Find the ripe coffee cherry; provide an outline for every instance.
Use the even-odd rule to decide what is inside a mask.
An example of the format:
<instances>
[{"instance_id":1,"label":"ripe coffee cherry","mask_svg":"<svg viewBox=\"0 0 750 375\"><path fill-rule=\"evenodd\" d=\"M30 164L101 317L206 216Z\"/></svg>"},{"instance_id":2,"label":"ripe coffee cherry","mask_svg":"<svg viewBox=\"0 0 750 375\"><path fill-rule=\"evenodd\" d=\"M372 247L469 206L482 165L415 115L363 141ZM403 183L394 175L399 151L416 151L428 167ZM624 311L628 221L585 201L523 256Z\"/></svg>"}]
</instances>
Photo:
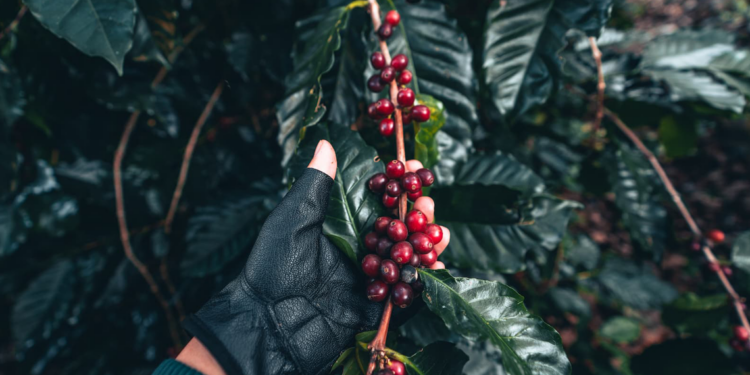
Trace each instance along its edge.
<instances>
[{"instance_id":1,"label":"ripe coffee cherry","mask_svg":"<svg viewBox=\"0 0 750 375\"><path fill-rule=\"evenodd\" d=\"M731 267L727 266L724 266L721 268L723 273L727 276L732 276L733 272Z\"/></svg>"},{"instance_id":2,"label":"ripe coffee cherry","mask_svg":"<svg viewBox=\"0 0 750 375\"><path fill-rule=\"evenodd\" d=\"M413 107L411 112L412 118L415 121L420 122L424 122L430 119L430 111L428 107L423 105L418 105Z\"/></svg>"},{"instance_id":3,"label":"ripe coffee cherry","mask_svg":"<svg viewBox=\"0 0 750 375\"><path fill-rule=\"evenodd\" d=\"M424 284L421 279L418 279L412 283L411 282L411 286L414 292L415 296L418 296L424 289Z\"/></svg>"},{"instance_id":4,"label":"ripe coffee cherry","mask_svg":"<svg viewBox=\"0 0 750 375\"><path fill-rule=\"evenodd\" d=\"M384 55L380 52L373 52L370 59L373 68L374 68L378 70L383 69L386 65L386 61Z\"/></svg>"},{"instance_id":5,"label":"ripe coffee cherry","mask_svg":"<svg viewBox=\"0 0 750 375\"><path fill-rule=\"evenodd\" d=\"M393 30L391 25L387 23L383 23L380 27L377 32L378 35L381 40L385 40L389 38L392 34Z\"/></svg>"},{"instance_id":6,"label":"ripe coffee cherry","mask_svg":"<svg viewBox=\"0 0 750 375\"><path fill-rule=\"evenodd\" d=\"M406 371L405 366L402 362L399 361L394 359L390 359L390 364L387 368L392 371L394 375L407 375Z\"/></svg>"},{"instance_id":7,"label":"ripe coffee cherry","mask_svg":"<svg viewBox=\"0 0 750 375\"><path fill-rule=\"evenodd\" d=\"M378 110L377 102L373 103L371 103L367 108L367 113L370 118L376 120L383 118L383 116Z\"/></svg>"},{"instance_id":8,"label":"ripe coffee cherry","mask_svg":"<svg viewBox=\"0 0 750 375\"><path fill-rule=\"evenodd\" d=\"M407 241L403 241L395 244L391 249L390 258L398 264L403 265L409 263L414 252L411 244Z\"/></svg>"},{"instance_id":9,"label":"ripe coffee cherry","mask_svg":"<svg viewBox=\"0 0 750 375\"><path fill-rule=\"evenodd\" d=\"M407 192L407 198L411 201L415 201L419 198L422 197L423 194L421 190L418 191L413 193L409 192Z\"/></svg>"},{"instance_id":10,"label":"ripe coffee cherry","mask_svg":"<svg viewBox=\"0 0 750 375\"><path fill-rule=\"evenodd\" d=\"M404 175L401 179L401 183L404 189L408 192L412 193L420 190L422 186L421 181L416 173L409 172L404 174Z\"/></svg>"},{"instance_id":11,"label":"ripe coffee cherry","mask_svg":"<svg viewBox=\"0 0 750 375\"><path fill-rule=\"evenodd\" d=\"M373 175L368 182L368 186L371 191L375 193L382 193L385 189L385 185L387 184L388 180L387 176L383 173L378 173Z\"/></svg>"},{"instance_id":12,"label":"ripe coffee cherry","mask_svg":"<svg viewBox=\"0 0 750 375\"><path fill-rule=\"evenodd\" d=\"M405 223L409 232L409 233L422 232L426 229L427 217L421 211L417 210L411 210L405 217Z\"/></svg>"},{"instance_id":13,"label":"ripe coffee cherry","mask_svg":"<svg viewBox=\"0 0 750 375\"><path fill-rule=\"evenodd\" d=\"M381 369L375 374L378 375L395 375L393 371L389 369Z\"/></svg>"},{"instance_id":14,"label":"ripe coffee cherry","mask_svg":"<svg viewBox=\"0 0 750 375\"><path fill-rule=\"evenodd\" d=\"M408 240L414 249L417 253L424 254L428 253L433 250L434 245L427 235L425 233L417 232L410 235Z\"/></svg>"},{"instance_id":15,"label":"ripe coffee cherry","mask_svg":"<svg viewBox=\"0 0 750 375\"><path fill-rule=\"evenodd\" d=\"M378 217L375 222L373 227L376 232L383 235L387 234L387 228L390 223L393 220L389 217L388 217L382 216L384 217Z\"/></svg>"},{"instance_id":16,"label":"ripe coffee cherry","mask_svg":"<svg viewBox=\"0 0 750 375\"><path fill-rule=\"evenodd\" d=\"M400 282L393 286L393 290L391 296L391 301L396 305L402 308L408 307L413 301L414 293L411 287L407 284L403 282Z\"/></svg>"},{"instance_id":17,"label":"ripe coffee cherry","mask_svg":"<svg viewBox=\"0 0 750 375\"><path fill-rule=\"evenodd\" d=\"M399 91L397 95L397 100L399 104L400 105L404 107L408 107L412 106L415 100L415 96L413 91L412 90L408 88L404 88Z\"/></svg>"},{"instance_id":18,"label":"ripe coffee cherry","mask_svg":"<svg viewBox=\"0 0 750 375\"><path fill-rule=\"evenodd\" d=\"M402 267L401 272L401 280L406 283L410 284L415 281L418 277L418 274L416 268L412 266L407 264Z\"/></svg>"},{"instance_id":19,"label":"ripe coffee cherry","mask_svg":"<svg viewBox=\"0 0 750 375\"><path fill-rule=\"evenodd\" d=\"M386 67L381 71L380 76L381 80L386 83L390 83L391 82L395 79L396 75L396 71L391 67Z\"/></svg>"},{"instance_id":20,"label":"ripe coffee cherry","mask_svg":"<svg viewBox=\"0 0 750 375\"><path fill-rule=\"evenodd\" d=\"M408 231L406 226L401 220L395 219L391 221L387 230L388 237L394 242L398 242L406 240L408 235Z\"/></svg>"},{"instance_id":21,"label":"ripe coffee cherry","mask_svg":"<svg viewBox=\"0 0 750 375\"><path fill-rule=\"evenodd\" d=\"M416 268L420 266L421 262L419 254L420 253L414 252L411 259L410 260L409 265Z\"/></svg>"},{"instance_id":22,"label":"ripe coffee cherry","mask_svg":"<svg viewBox=\"0 0 750 375\"><path fill-rule=\"evenodd\" d=\"M388 295L389 288L387 284L380 280L375 280L367 285L366 292L367 296L370 301L376 302L380 302L384 300Z\"/></svg>"},{"instance_id":23,"label":"ripe coffee cherry","mask_svg":"<svg viewBox=\"0 0 750 375\"><path fill-rule=\"evenodd\" d=\"M413 121L412 120L410 110L402 110L402 120L404 125L406 125Z\"/></svg>"},{"instance_id":24,"label":"ripe coffee cherry","mask_svg":"<svg viewBox=\"0 0 750 375\"><path fill-rule=\"evenodd\" d=\"M364 239L364 243L366 248L371 251L375 251L377 249L377 245L380 239L377 233L373 232L371 232L366 235Z\"/></svg>"},{"instance_id":25,"label":"ripe coffee cherry","mask_svg":"<svg viewBox=\"0 0 750 375\"><path fill-rule=\"evenodd\" d=\"M412 80L412 73L408 70L403 70L400 74L398 79L398 83L402 85L406 85L410 83Z\"/></svg>"},{"instance_id":26,"label":"ripe coffee cherry","mask_svg":"<svg viewBox=\"0 0 750 375\"><path fill-rule=\"evenodd\" d=\"M380 134L385 137L390 137L393 133L395 128L395 124L393 120L389 118L387 118L380 121L379 128Z\"/></svg>"},{"instance_id":27,"label":"ripe coffee cherry","mask_svg":"<svg viewBox=\"0 0 750 375\"><path fill-rule=\"evenodd\" d=\"M391 241L388 237L383 237L381 238L380 238L376 249L376 253L382 258L386 258L390 255L390 251L395 242Z\"/></svg>"},{"instance_id":28,"label":"ripe coffee cherry","mask_svg":"<svg viewBox=\"0 0 750 375\"><path fill-rule=\"evenodd\" d=\"M393 104L390 100L386 99L381 99L376 102L376 108L378 112L381 116L388 116L393 113L393 112L395 108Z\"/></svg>"},{"instance_id":29,"label":"ripe coffee cherry","mask_svg":"<svg viewBox=\"0 0 750 375\"><path fill-rule=\"evenodd\" d=\"M401 185L398 180L390 180L387 184L385 190L386 194L393 197L397 197L402 193L402 189Z\"/></svg>"},{"instance_id":30,"label":"ripe coffee cherry","mask_svg":"<svg viewBox=\"0 0 750 375\"><path fill-rule=\"evenodd\" d=\"M715 229L710 231L706 234L706 237L715 243L718 244L724 241L725 239L725 235L722 231Z\"/></svg>"},{"instance_id":31,"label":"ripe coffee cherry","mask_svg":"<svg viewBox=\"0 0 750 375\"><path fill-rule=\"evenodd\" d=\"M388 177L393 179L397 179L403 176L405 172L405 168L404 164L400 161L394 159L386 165L386 172L385 172Z\"/></svg>"},{"instance_id":32,"label":"ripe coffee cherry","mask_svg":"<svg viewBox=\"0 0 750 375\"><path fill-rule=\"evenodd\" d=\"M402 54L397 54L399 55L394 56L391 62L391 65L395 70L400 71L404 70L407 67L408 63L408 59L406 55Z\"/></svg>"},{"instance_id":33,"label":"ripe coffee cherry","mask_svg":"<svg viewBox=\"0 0 750 375\"><path fill-rule=\"evenodd\" d=\"M393 284L399 281L400 276L400 272L398 266L394 261L389 259L386 259L381 262L380 269L380 279L388 284Z\"/></svg>"},{"instance_id":34,"label":"ripe coffee cherry","mask_svg":"<svg viewBox=\"0 0 750 375\"><path fill-rule=\"evenodd\" d=\"M425 231L425 233L430 239L433 244L437 244L441 241L443 237L443 233L441 228L439 225L435 224L427 224Z\"/></svg>"},{"instance_id":35,"label":"ripe coffee cherry","mask_svg":"<svg viewBox=\"0 0 750 375\"><path fill-rule=\"evenodd\" d=\"M420 178L422 182L422 186L425 187L431 186L434 182L435 178L433 173L429 169L423 168L420 169L416 171L416 173Z\"/></svg>"},{"instance_id":36,"label":"ripe coffee cherry","mask_svg":"<svg viewBox=\"0 0 750 375\"><path fill-rule=\"evenodd\" d=\"M392 26L397 26L400 22L400 16L398 12L394 10L392 10L387 13L385 18L386 22Z\"/></svg>"},{"instance_id":37,"label":"ripe coffee cherry","mask_svg":"<svg viewBox=\"0 0 750 375\"><path fill-rule=\"evenodd\" d=\"M426 266L430 266L434 264L437 260L437 254L435 250L433 250L428 253L420 255L420 260L422 265Z\"/></svg>"},{"instance_id":38,"label":"ripe coffee cherry","mask_svg":"<svg viewBox=\"0 0 750 375\"><path fill-rule=\"evenodd\" d=\"M378 255L374 254L368 254L363 258L362 263L362 270L366 275L371 277L375 277L379 276L380 272L381 259Z\"/></svg>"},{"instance_id":39,"label":"ripe coffee cherry","mask_svg":"<svg viewBox=\"0 0 750 375\"><path fill-rule=\"evenodd\" d=\"M373 74L368 80L367 85L369 90L377 93L382 91L385 87L385 83L381 80L380 75L381 74Z\"/></svg>"},{"instance_id":40,"label":"ripe coffee cherry","mask_svg":"<svg viewBox=\"0 0 750 375\"><path fill-rule=\"evenodd\" d=\"M384 207L389 208L395 208L398 204L398 197L396 196L391 196L387 194L383 194L382 201Z\"/></svg>"},{"instance_id":41,"label":"ripe coffee cherry","mask_svg":"<svg viewBox=\"0 0 750 375\"><path fill-rule=\"evenodd\" d=\"M748 341L749 338L750 340L750 333L742 326L735 326L733 329L734 337L741 341Z\"/></svg>"}]
</instances>

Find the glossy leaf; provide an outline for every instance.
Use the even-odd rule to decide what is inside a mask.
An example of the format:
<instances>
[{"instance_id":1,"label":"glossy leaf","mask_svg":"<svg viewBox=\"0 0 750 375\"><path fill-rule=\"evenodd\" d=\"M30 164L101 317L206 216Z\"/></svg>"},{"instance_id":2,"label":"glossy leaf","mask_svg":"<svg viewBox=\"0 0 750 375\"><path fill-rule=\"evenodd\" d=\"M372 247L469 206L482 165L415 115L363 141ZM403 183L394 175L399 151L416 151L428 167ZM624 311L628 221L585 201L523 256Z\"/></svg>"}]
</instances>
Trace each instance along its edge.
<instances>
[{"instance_id":1,"label":"glossy leaf","mask_svg":"<svg viewBox=\"0 0 750 375\"><path fill-rule=\"evenodd\" d=\"M692 100L703 101L716 108L725 110L729 110L740 113L744 107L746 102L743 94L739 91L721 81L706 73L691 71L661 70L646 71L653 79L666 82L670 88L670 98L675 101L688 101Z\"/></svg>"},{"instance_id":2,"label":"glossy leaf","mask_svg":"<svg viewBox=\"0 0 750 375\"><path fill-rule=\"evenodd\" d=\"M707 67L713 60L733 50L734 36L722 30L703 30L701 31L682 31L662 36L647 44L643 54L643 59L641 64L642 68L657 68L686 69Z\"/></svg>"},{"instance_id":3,"label":"glossy leaf","mask_svg":"<svg viewBox=\"0 0 750 375\"><path fill-rule=\"evenodd\" d=\"M477 185L492 186L501 185L520 192L531 193L541 193L544 189L544 182L535 172L525 165L516 160L513 156L508 154L498 152L493 154L471 154L464 163L458 164L453 175L456 182L441 182L444 184L452 183L459 186L464 185Z\"/></svg>"},{"instance_id":4,"label":"glossy leaf","mask_svg":"<svg viewBox=\"0 0 750 375\"><path fill-rule=\"evenodd\" d=\"M135 0L23 0L36 19L45 27L58 36L66 40L86 55L102 57L115 67L118 73L122 76L124 58L133 45L134 27L136 22L137 8Z\"/></svg>"},{"instance_id":5,"label":"glossy leaf","mask_svg":"<svg viewBox=\"0 0 750 375\"><path fill-rule=\"evenodd\" d=\"M167 58L157 44L152 33L145 15L139 10L135 26L132 49L130 51L131 58L136 61L155 61L169 68L170 64Z\"/></svg>"},{"instance_id":6,"label":"glossy leaf","mask_svg":"<svg viewBox=\"0 0 750 375\"><path fill-rule=\"evenodd\" d=\"M419 274L425 284L423 299L432 312L440 316L450 329L470 339L487 339L502 351L502 362L505 371L510 374L568 374L572 369L563 349L560 338L556 331L537 317L529 313L523 305L523 297L511 288L498 282L464 278L453 278L447 270L430 270L420 269Z\"/></svg>"},{"instance_id":7,"label":"glossy leaf","mask_svg":"<svg viewBox=\"0 0 750 375\"><path fill-rule=\"evenodd\" d=\"M464 366L469 359L464 352L457 348L455 344L444 342L436 342L425 347L412 356L397 358L403 360L409 375L460 375Z\"/></svg>"},{"instance_id":8,"label":"glossy leaf","mask_svg":"<svg viewBox=\"0 0 750 375\"><path fill-rule=\"evenodd\" d=\"M621 316L617 316L606 321L601 327L599 332L601 336L611 340L616 343L629 343L635 341L640 335L641 328L638 322L633 319Z\"/></svg>"},{"instance_id":9,"label":"glossy leaf","mask_svg":"<svg viewBox=\"0 0 750 375\"><path fill-rule=\"evenodd\" d=\"M733 241L732 246L732 264L746 272L750 273L750 232L743 232Z\"/></svg>"}]
</instances>

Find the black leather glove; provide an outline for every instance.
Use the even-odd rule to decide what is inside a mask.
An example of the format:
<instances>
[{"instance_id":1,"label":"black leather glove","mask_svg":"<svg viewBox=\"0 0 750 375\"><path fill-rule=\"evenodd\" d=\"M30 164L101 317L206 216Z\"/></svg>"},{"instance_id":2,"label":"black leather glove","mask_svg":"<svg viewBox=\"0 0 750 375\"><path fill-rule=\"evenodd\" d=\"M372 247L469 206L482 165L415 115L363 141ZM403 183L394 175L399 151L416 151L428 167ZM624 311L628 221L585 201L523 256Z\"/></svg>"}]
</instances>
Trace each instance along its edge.
<instances>
[{"instance_id":1,"label":"black leather glove","mask_svg":"<svg viewBox=\"0 0 750 375\"><path fill-rule=\"evenodd\" d=\"M314 169L308 168L269 217L263 227L241 274L184 323L185 328L206 346L228 374L323 374L328 372L333 363L344 349L353 346L355 333L377 327L383 304L369 302L364 292L364 277L356 271L351 261L321 232L333 181L327 174Z\"/></svg>"}]
</instances>

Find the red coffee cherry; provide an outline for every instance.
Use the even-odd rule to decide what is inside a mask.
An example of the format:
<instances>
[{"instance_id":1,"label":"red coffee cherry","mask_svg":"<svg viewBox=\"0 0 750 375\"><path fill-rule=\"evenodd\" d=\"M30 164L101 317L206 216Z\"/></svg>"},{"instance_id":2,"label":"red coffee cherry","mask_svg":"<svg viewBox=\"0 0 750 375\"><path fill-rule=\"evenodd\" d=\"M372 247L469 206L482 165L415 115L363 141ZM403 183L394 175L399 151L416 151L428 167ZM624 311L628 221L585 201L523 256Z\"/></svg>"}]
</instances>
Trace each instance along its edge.
<instances>
[{"instance_id":1,"label":"red coffee cherry","mask_svg":"<svg viewBox=\"0 0 750 375\"><path fill-rule=\"evenodd\" d=\"M400 71L404 70L407 67L408 63L408 57L403 54L399 54L395 56L394 56L391 62L391 65L395 70Z\"/></svg>"},{"instance_id":2,"label":"red coffee cherry","mask_svg":"<svg viewBox=\"0 0 750 375\"><path fill-rule=\"evenodd\" d=\"M406 109L402 110L402 120L404 125L406 125L413 121L412 120L411 111Z\"/></svg>"},{"instance_id":3,"label":"red coffee cherry","mask_svg":"<svg viewBox=\"0 0 750 375\"><path fill-rule=\"evenodd\" d=\"M398 83L402 85L406 85L410 83L412 80L412 73L408 70L403 70L400 74L398 78Z\"/></svg>"},{"instance_id":4,"label":"red coffee cherry","mask_svg":"<svg viewBox=\"0 0 750 375\"><path fill-rule=\"evenodd\" d=\"M394 375L407 375L406 371L405 366L402 362L399 361L394 359L390 359L390 364L387 368L392 371Z\"/></svg>"},{"instance_id":5,"label":"red coffee cherry","mask_svg":"<svg viewBox=\"0 0 750 375\"><path fill-rule=\"evenodd\" d=\"M421 211L417 210L411 210L405 217L405 223L409 232L409 233L422 232L426 229L427 217Z\"/></svg>"},{"instance_id":6,"label":"red coffee cherry","mask_svg":"<svg viewBox=\"0 0 750 375\"><path fill-rule=\"evenodd\" d=\"M391 67L386 67L381 71L380 76L381 80L386 83L389 83L393 81L396 77L396 71Z\"/></svg>"},{"instance_id":7,"label":"red coffee cherry","mask_svg":"<svg viewBox=\"0 0 750 375\"><path fill-rule=\"evenodd\" d=\"M383 173L378 173L373 175L368 182L368 187L372 192L377 193L381 193L383 192L388 181L387 176Z\"/></svg>"},{"instance_id":8,"label":"red coffee cherry","mask_svg":"<svg viewBox=\"0 0 750 375\"><path fill-rule=\"evenodd\" d=\"M380 119L384 117L378 110L378 106L376 101L375 103L371 103L367 108L367 113L370 118L374 120L376 120Z\"/></svg>"},{"instance_id":9,"label":"red coffee cherry","mask_svg":"<svg viewBox=\"0 0 750 375\"><path fill-rule=\"evenodd\" d=\"M376 232L380 234L385 235L387 232L387 228L390 223L392 220L392 218L383 216L384 217L378 217L375 222L373 227Z\"/></svg>"},{"instance_id":10,"label":"red coffee cherry","mask_svg":"<svg viewBox=\"0 0 750 375\"><path fill-rule=\"evenodd\" d=\"M376 253L382 258L386 258L390 255L390 251L391 249L394 244L393 240L392 242L388 237L381 237L379 241L377 246Z\"/></svg>"},{"instance_id":11,"label":"red coffee cherry","mask_svg":"<svg viewBox=\"0 0 750 375\"><path fill-rule=\"evenodd\" d=\"M400 275L399 267L392 259L386 259L382 260L380 268L380 279L389 284L393 284L399 281Z\"/></svg>"},{"instance_id":12,"label":"red coffee cherry","mask_svg":"<svg viewBox=\"0 0 750 375\"><path fill-rule=\"evenodd\" d=\"M413 107L411 111L411 115L413 120L419 122L424 122L430 119L430 112L429 108L423 105L418 105Z\"/></svg>"},{"instance_id":13,"label":"red coffee cherry","mask_svg":"<svg viewBox=\"0 0 750 375\"><path fill-rule=\"evenodd\" d=\"M419 267L421 263L420 256L416 251L412 256L409 263L412 267Z\"/></svg>"},{"instance_id":14,"label":"red coffee cherry","mask_svg":"<svg viewBox=\"0 0 750 375\"><path fill-rule=\"evenodd\" d=\"M376 93L380 92L385 88L386 84L381 80L380 75L381 74L373 74L368 80L367 85L369 90Z\"/></svg>"},{"instance_id":15,"label":"red coffee cherry","mask_svg":"<svg viewBox=\"0 0 750 375\"><path fill-rule=\"evenodd\" d=\"M412 193L419 191L422 187L422 183L418 176L414 172L409 172L404 174L404 175L401 179L401 183L403 187L407 192Z\"/></svg>"},{"instance_id":16,"label":"red coffee cherry","mask_svg":"<svg viewBox=\"0 0 750 375\"><path fill-rule=\"evenodd\" d=\"M371 232L366 235L364 239L364 243L366 248L371 251L375 251L380 238L377 233L373 232Z\"/></svg>"},{"instance_id":17,"label":"red coffee cherry","mask_svg":"<svg viewBox=\"0 0 750 375\"><path fill-rule=\"evenodd\" d=\"M422 194L421 188L420 190L412 193L413 192L407 192L407 197L411 202L415 201L419 198L422 197L423 193Z\"/></svg>"},{"instance_id":18,"label":"red coffee cherry","mask_svg":"<svg viewBox=\"0 0 750 375\"><path fill-rule=\"evenodd\" d=\"M381 259L378 255L374 254L368 254L363 258L362 263L362 269L364 273L368 276L373 277L377 277L380 275L380 271Z\"/></svg>"},{"instance_id":19,"label":"red coffee cherry","mask_svg":"<svg viewBox=\"0 0 750 375\"><path fill-rule=\"evenodd\" d=\"M408 241L412 244L412 246L415 251L421 254L426 254L432 251L434 246L432 242L429 237L425 234L420 232L410 234Z\"/></svg>"},{"instance_id":20,"label":"red coffee cherry","mask_svg":"<svg viewBox=\"0 0 750 375\"><path fill-rule=\"evenodd\" d=\"M389 38L392 34L393 30L392 27L393 26L388 23L383 23L380 27L377 32L378 35L381 40L385 40Z\"/></svg>"},{"instance_id":21,"label":"red coffee cherry","mask_svg":"<svg viewBox=\"0 0 750 375\"><path fill-rule=\"evenodd\" d=\"M398 204L398 197L396 196L391 196L387 194L383 194L382 201L383 205L387 208L395 208Z\"/></svg>"},{"instance_id":22,"label":"red coffee cherry","mask_svg":"<svg viewBox=\"0 0 750 375\"><path fill-rule=\"evenodd\" d=\"M715 243L718 244L724 241L725 239L725 235L722 231L715 229L709 231L706 235L706 237Z\"/></svg>"},{"instance_id":23,"label":"red coffee cherry","mask_svg":"<svg viewBox=\"0 0 750 375\"><path fill-rule=\"evenodd\" d=\"M402 308L408 307L413 301L414 293L411 287L407 284L403 282L400 282L393 286L393 290L391 296L391 301L396 305Z\"/></svg>"},{"instance_id":24,"label":"red coffee cherry","mask_svg":"<svg viewBox=\"0 0 750 375\"><path fill-rule=\"evenodd\" d=\"M723 266L721 267L722 271L726 276L731 277L733 273L732 268L729 266Z\"/></svg>"},{"instance_id":25,"label":"red coffee cherry","mask_svg":"<svg viewBox=\"0 0 750 375\"><path fill-rule=\"evenodd\" d=\"M376 108L379 114L384 117L384 116L388 116L394 112L395 108L393 104L390 100L386 99L381 99L376 102Z\"/></svg>"},{"instance_id":26,"label":"red coffee cherry","mask_svg":"<svg viewBox=\"0 0 750 375\"><path fill-rule=\"evenodd\" d=\"M375 302L380 302L384 300L388 295L389 288L387 284L380 280L374 280L367 286L366 293L369 300Z\"/></svg>"},{"instance_id":27,"label":"red coffee cherry","mask_svg":"<svg viewBox=\"0 0 750 375\"><path fill-rule=\"evenodd\" d=\"M436 263L437 259L437 254L435 250L433 250L428 253L420 255L420 260L422 265L426 266L430 266Z\"/></svg>"},{"instance_id":28,"label":"red coffee cherry","mask_svg":"<svg viewBox=\"0 0 750 375\"><path fill-rule=\"evenodd\" d=\"M416 171L416 173L422 182L422 186L425 187L431 186L434 183L435 179L434 175L431 170L424 168L422 168Z\"/></svg>"},{"instance_id":29,"label":"red coffee cherry","mask_svg":"<svg viewBox=\"0 0 750 375\"><path fill-rule=\"evenodd\" d=\"M382 136L387 137L391 136L393 134L395 127L395 123L392 119L388 118L381 120L380 124L379 125L379 131Z\"/></svg>"},{"instance_id":30,"label":"red coffee cherry","mask_svg":"<svg viewBox=\"0 0 750 375\"><path fill-rule=\"evenodd\" d=\"M430 239L433 244L439 244L443 237L443 233L441 228L439 225L435 224L427 224L425 231L425 233Z\"/></svg>"},{"instance_id":31,"label":"red coffee cherry","mask_svg":"<svg viewBox=\"0 0 750 375\"><path fill-rule=\"evenodd\" d=\"M398 264L403 265L409 263L414 252L411 244L407 241L403 241L395 244L391 249L390 258Z\"/></svg>"},{"instance_id":32,"label":"red coffee cherry","mask_svg":"<svg viewBox=\"0 0 750 375\"><path fill-rule=\"evenodd\" d=\"M405 172L405 168L404 164L400 161L394 159L386 165L386 175L390 178L397 179L403 176Z\"/></svg>"},{"instance_id":33,"label":"red coffee cherry","mask_svg":"<svg viewBox=\"0 0 750 375\"><path fill-rule=\"evenodd\" d=\"M380 52L373 52L370 59L372 67L378 70L379 70L383 69L386 65L386 61L384 55Z\"/></svg>"},{"instance_id":34,"label":"red coffee cherry","mask_svg":"<svg viewBox=\"0 0 750 375\"><path fill-rule=\"evenodd\" d=\"M387 13L385 18L386 22L392 26L397 26L400 22L400 16L398 12L394 10L392 10Z\"/></svg>"},{"instance_id":35,"label":"red coffee cherry","mask_svg":"<svg viewBox=\"0 0 750 375\"><path fill-rule=\"evenodd\" d=\"M410 89L409 88L400 89L397 95L397 102L403 107L408 107L412 106L415 100L415 96L414 92Z\"/></svg>"},{"instance_id":36,"label":"red coffee cherry","mask_svg":"<svg viewBox=\"0 0 750 375\"><path fill-rule=\"evenodd\" d=\"M398 242L406 240L408 235L408 231L406 225L400 220L394 218L389 225L387 232L388 237L395 242Z\"/></svg>"},{"instance_id":37,"label":"red coffee cherry","mask_svg":"<svg viewBox=\"0 0 750 375\"><path fill-rule=\"evenodd\" d=\"M750 333L742 326L734 326L733 329L734 337L743 342L748 341L749 338L750 340Z\"/></svg>"},{"instance_id":38,"label":"red coffee cherry","mask_svg":"<svg viewBox=\"0 0 750 375\"><path fill-rule=\"evenodd\" d=\"M390 180L386 185L385 190L386 194L393 197L398 197L402 192L402 188L400 182L397 180Z\"/></svg>"},{"instance_id":39,"label":"red coffee cherry","mask_svg":"<svg viewBox=\"0 0 750 375\"><path fill-rule=\"evenodd\" d=\"M414 292L415 296L418 296L424 289L424 284L421 279L418 279L412 283L411 282L411 286Z\"/></svg>"}]
</instances>

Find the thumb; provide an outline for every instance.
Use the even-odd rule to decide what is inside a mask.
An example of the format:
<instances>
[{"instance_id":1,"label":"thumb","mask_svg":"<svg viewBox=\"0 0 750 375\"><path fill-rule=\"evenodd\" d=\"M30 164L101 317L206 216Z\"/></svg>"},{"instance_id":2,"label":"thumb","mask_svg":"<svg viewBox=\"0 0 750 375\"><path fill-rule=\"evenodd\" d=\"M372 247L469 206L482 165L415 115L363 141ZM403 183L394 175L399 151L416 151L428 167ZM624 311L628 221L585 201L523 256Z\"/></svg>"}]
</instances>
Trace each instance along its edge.
<instances>
[{"instance_id":1,"label":"thumb","mask_svg":"<svg viewBox=\"0 0 750 375\"><path fill-rule=\"evenodd\" d=\"M308 168L316 169L326 174L330 177L335 180L335 178L337 167L337 160L335 152L331 144L325 140L320 140L317 146L313 158L309 164Z\"/></svg>"}]
</instances>

